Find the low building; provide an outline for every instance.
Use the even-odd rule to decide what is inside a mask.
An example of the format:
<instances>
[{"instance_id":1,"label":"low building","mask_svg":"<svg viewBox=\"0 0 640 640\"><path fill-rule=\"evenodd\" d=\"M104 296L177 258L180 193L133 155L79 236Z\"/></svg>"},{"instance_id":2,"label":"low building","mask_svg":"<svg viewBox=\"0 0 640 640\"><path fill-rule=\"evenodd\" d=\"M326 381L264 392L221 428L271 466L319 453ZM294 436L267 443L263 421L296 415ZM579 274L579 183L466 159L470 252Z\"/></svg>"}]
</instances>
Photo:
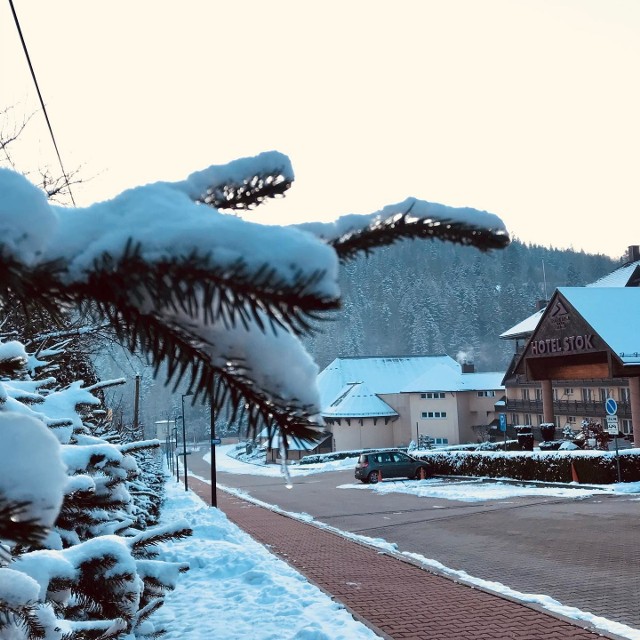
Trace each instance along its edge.
<instances>
[{"instance_id":1,"label":"low building","mask_svg":"<svg viewBox=\"0 0 640 640\"><path fill-rule=\"evenodd\" d=\"M472 364L461 364L447 355L437 356L372 357L337 358L320 373L318 380L323 417L327 428L333 435L333 450L357 450L365 448L398 447L429 438L436 445L457 444L485 440L485 434L493 428L497 431L497 416L496 403L504 397L503 372L476 373Z\"/></svg>"}]
</instances>

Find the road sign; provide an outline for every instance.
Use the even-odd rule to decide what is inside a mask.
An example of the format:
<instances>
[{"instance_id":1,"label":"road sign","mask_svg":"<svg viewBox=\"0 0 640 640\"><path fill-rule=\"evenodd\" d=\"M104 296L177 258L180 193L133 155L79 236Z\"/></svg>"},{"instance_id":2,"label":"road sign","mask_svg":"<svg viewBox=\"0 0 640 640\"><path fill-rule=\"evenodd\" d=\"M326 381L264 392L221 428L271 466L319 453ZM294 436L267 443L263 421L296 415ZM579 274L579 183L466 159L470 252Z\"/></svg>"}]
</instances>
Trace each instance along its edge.
<instances>
[{"instance_id":1,"label":"road sign","mask_svg":"<svg viewBox=\"0 0 640 640\"><path fill-rule=\"evenodd\" d=\"M618 419L616 415L607 415L606 418L607 428L607 432L611 435L617 435L619 431L618 424Z\"/></svg>"},{"instance_id":2,"label":"road sign","mask_svg":"<svg viewBox=\"0 0 640 640\"><path fill-rule=\"evenodd\" d=\"M221 439L219 438L212 438L211 441L211 445L220 445L221 443Z\"/></svg>"},{"instance_id":3,"label":"road sign","mask_svg":"<svg viewBox=\"0 0 640 640\"><path fill-rule=\"evenodd\" d=\"M506 418L506 414L502 413L500 414L499 415L499 430L503 432L506 432L507 425Z\"/></svg>"},{"instance_id":4,"label":"road sign","mask_svg":"<svg viewBox=\"0 0 640 640\"><path fill-rule=\"evenodd\" d=\"M607 399L605 403L605 409L607 413L607 414L611 416L616 415L617 411L617 402L612 398L607 398Z\"/></svg>"}]
</instances>

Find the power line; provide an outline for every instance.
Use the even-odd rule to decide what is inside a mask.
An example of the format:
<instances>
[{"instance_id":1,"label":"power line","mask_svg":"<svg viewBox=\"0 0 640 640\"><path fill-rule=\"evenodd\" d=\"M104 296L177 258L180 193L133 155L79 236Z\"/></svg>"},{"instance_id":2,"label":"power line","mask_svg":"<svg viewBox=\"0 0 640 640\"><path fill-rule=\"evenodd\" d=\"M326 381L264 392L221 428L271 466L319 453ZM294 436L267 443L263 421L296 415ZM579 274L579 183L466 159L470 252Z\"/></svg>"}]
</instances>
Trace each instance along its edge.
<instances>
[{"instance_id":1,"label":"power line","mask_svg":"<svg viewBox=\"0 0 640 640\"><path fill-rule=\"evenodd\" d=\"M55 138L53 131L35 73L22 32L18 18L14 7L13 0L9 0L9 2L14 19L22 45L34 83L50 134L59 162L72 203L76 206L71 189L68 177L63 164L62 160Z\"/></svg>"}]
</instances>

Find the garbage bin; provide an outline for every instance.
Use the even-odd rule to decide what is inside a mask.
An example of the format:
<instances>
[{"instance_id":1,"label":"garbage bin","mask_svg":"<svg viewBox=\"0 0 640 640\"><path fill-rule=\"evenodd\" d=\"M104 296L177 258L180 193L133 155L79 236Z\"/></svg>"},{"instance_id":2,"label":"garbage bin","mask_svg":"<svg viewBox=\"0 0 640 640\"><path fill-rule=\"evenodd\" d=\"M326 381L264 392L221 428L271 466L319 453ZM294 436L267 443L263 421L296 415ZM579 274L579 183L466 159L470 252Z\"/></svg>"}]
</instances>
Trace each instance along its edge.
<instances>
[{"instance_id":1,"label":"garbage bin","mask_svg":"<svg viewBox=\"0 0 640 640\"><path fill-rule=\"evenodd\" d=\"M517 439L521 450L528 451L533 451L533 447L534 439L532 429L529 425L528 427L523 427L517 428Z\"/></svg>"}]
</instances>

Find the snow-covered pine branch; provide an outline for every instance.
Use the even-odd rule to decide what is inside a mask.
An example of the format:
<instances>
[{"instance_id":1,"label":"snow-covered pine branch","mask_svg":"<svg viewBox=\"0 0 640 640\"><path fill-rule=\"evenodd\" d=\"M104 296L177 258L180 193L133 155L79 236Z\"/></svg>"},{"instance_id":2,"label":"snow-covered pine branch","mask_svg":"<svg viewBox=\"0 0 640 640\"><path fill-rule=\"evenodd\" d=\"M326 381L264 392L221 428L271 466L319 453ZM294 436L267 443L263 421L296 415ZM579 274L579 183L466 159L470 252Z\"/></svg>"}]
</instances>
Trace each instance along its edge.
<instances>
[{"instance_id":1,"label":"snow-covered pine branch","mask_svg":"<svg viewBox=\"0 0 640 640\"><path fill-rule=\"evenodd\" d=\"M246 407L251 431L263 423L293 435L313 437L320 407L315 382L318 370L298 340L298 335L310 330L310 321L339 306L338 262L404 238L433 238L473 245L483 250L506 246L510 240L498 217L469 209L455 209L411 199L364 217L347 216L331 226L300 225L288 228L255 224L219 212L216 208L246 208L285 191L294 178L288 157L273 151L194 172L185 181L155 183L131 189L108 201L77 209L50 206L43 193L13 171L0 171L0 189L6 197L0 201L0 297L10 289L20 299L42 307L55 316L59 306L72 304L88 310L95 306L123 343L146 354L157 370L162 362L168 363L168 381L178 385L185 379L195 399L214 396L214 411L229 403L234 411Z\"/></svg>"},{"instance_id":2,"label":"snow-covered pine branch","mask_svg":"<svg viewBox=\"0 0 640 640\"><path fill-rule=\"evenodd\" d=\"M333 246L341 261L345 262L353 258L359 253L368 253L378 247L385 246L406 239L433 239L473 246L483 251L506 247L509 243L509 237L501 220L496 215L470 208L456 208L408 197L405 201L392 205L388 205L379 211L366 215L346 215L331 223L307 223L296 226L313 233Z\"/></svg>"}]
</instances>

